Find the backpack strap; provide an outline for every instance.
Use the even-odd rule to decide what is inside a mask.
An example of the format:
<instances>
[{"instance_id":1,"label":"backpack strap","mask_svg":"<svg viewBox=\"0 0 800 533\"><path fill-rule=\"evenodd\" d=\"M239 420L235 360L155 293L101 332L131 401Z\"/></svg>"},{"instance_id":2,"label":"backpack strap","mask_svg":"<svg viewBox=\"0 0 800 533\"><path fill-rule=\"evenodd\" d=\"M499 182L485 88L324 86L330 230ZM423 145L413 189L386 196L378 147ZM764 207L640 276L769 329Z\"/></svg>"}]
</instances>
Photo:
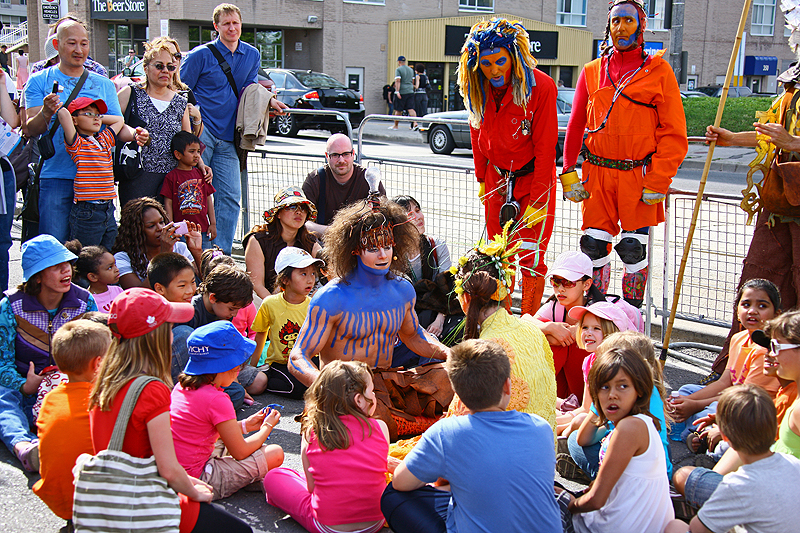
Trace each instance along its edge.
<instances>
[{"instance_id":1,"label":"backpack strap","mask_svg":"<svg viewBox=\"0 0 800 533\"><path fill-rule=\"evenodd\" d=\"M152 376L139 376L133 380L133 382L127 392L117 417L109 444L107 449L114 451L121 451L128 423L139 397L145 386L151 382L160 380Z\"/></svg>"},{"instance_id":2,"label":"backpack strap","mask_svg":"<svg viewBox=\"0 0 800 533\"><path fill-rule=\"evenodd\" d=\"M214 44L211 42L206 45L218 61L220 67L226 76L236 99L239 100L239 92L237 85L233 76L231 67Z\"/></svg>"}]
</instances>

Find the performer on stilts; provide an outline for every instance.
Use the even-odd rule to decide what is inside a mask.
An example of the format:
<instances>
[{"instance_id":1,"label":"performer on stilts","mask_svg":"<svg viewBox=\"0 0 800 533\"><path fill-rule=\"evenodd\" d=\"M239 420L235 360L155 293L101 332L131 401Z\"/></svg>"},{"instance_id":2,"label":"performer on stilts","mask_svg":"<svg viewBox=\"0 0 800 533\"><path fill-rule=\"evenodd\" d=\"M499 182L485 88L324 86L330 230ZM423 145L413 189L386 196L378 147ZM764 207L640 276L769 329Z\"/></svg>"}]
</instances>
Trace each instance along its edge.
<instances>
[{"instance_id":1,"label":"performer on stilts","mask_svg":"<svg viewBox=\"0 0 800 533\"><path fill-rule=\"evenodd\" d=\"M673 178L688 150L686 123L679 87L671 67L662 57L663 50L650 57L643 48L647 17L642 0L614 0L610 10L600 57L585 66L578 79L564 147L564 172L560 177L566 199L582 203L583 223L580 247L593 261L595 285L605 294L610 284L610 264L613 238L623 231L615 250L625 266L621 290L625 300L637 307L642 305L648 274L647 244L650 228L664 221L663 201ZM582 180L574 169L579 153L584 157ZM583 140L586 127L589 136Z\"/></svg>"},{"instance_id":2,"label":"performer on stilts","mask_svg":"<svg viewBox=\"0 0 800 533\"><path fill-rule=\"evenodd\" d=\"M474 24L462 49L458 77L460 91L468 109L476 177L479 184L489 239L501 234L504 223L513 218L512 243L520 239L519 262L522 278L522 312L532 314L540 307L544 286L544 277L547 271L544 256L554 224L556 147L558 131L556 104L557 89L552 78L536 68L537 61L531 56L527 30L518 22L501 18Z\"/></svg>"}]
</instances>

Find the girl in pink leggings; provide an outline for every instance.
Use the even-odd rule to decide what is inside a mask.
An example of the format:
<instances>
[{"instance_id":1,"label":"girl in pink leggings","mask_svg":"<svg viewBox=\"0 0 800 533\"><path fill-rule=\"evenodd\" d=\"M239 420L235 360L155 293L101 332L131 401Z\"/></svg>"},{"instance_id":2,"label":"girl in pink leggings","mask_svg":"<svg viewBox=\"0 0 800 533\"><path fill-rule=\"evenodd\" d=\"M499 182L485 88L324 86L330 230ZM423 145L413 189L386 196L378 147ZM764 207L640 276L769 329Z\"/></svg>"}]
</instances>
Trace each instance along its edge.
<instances>
[{"instance_id":1,"label":"girl in pink leggings","mask_svg":"<svg viewBox=\"0 0 800 533\"><path fill-rule=\"evenodd\" d=\"M306 410L301 423L302 444L301 449L304 476L290 469L278 468L268 471L263 481L268 503L285 511L308 531L314 533L349 532L370 533L379 531L383 527L384 519L380 509L380 498L386 486L386 479L389 438L388 428L383 421L372 418L376 404L371 370L362 362L334 361L326 366L305 394Z\"/></svg>"}]
</instances>

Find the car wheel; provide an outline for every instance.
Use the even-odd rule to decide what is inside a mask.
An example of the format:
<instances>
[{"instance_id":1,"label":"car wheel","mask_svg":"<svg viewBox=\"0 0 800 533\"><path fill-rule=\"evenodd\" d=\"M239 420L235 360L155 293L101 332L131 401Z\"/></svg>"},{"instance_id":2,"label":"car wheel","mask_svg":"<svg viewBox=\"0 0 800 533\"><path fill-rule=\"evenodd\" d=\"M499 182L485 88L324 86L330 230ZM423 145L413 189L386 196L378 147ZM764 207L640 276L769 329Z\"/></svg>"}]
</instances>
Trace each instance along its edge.
<instances>
[{"instance_id":1,"label":"car wheel","mask_svg":"<svg viewBox=\"0 0 800 533\"><path fill-rule=\"evenodd\" d=\"M437 154L447 155L451 153L455 147L455 142L449 128L442 125L438 125L431 129L429 133L429 144L432 151Z\"/></svg>"},{"instance_id":2,"label":"car wheel","mask_svg":"<svg viewBox=\"0 0 800 533\"><path fill-rule=\"evenodd\" d=\"M276 116L276 133L281 136L293 137L297 135L299 129L297 122L292 114L286 114Z\"/></svg>"}]
</instances>

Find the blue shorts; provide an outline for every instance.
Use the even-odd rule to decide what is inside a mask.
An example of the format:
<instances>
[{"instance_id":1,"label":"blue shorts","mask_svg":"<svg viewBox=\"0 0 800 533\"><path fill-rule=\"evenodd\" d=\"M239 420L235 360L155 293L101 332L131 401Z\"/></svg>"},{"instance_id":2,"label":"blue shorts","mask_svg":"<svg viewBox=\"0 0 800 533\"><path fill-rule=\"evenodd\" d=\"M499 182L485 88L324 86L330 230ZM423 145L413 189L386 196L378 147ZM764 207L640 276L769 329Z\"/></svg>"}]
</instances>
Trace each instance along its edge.
<instances>
[{"instance_id":1,"label":"blue shorts","mask_svg":"<svg viewBox=\"0 0 800 533\"><path fill-rule=\"evenodd\" d=\"M711 496L723 479L722 475L712 470L701 467L696 467L689 475L686 480L684 493L686 502L696 508L700 508Z\"/></svg>"}]
</instances>

